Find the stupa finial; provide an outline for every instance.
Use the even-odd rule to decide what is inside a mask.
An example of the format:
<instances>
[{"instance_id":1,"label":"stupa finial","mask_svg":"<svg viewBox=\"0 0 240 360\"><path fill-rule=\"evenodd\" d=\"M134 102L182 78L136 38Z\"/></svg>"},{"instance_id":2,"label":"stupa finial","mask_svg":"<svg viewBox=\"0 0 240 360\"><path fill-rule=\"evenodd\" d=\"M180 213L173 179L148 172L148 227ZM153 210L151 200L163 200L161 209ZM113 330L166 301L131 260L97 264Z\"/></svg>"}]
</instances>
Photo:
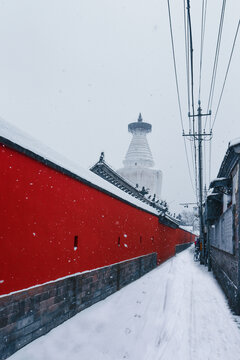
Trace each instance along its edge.
<instances>
[{"instance_id":1,"label":"stupa finial","mask_svg":"<svg viewBox=\"0 0 240 360\"><path fill-rule=\"evenodd\" d=\"M138 122L142 122L143 121L141 113L139 113Z\"/></svg>"},{"instance_id":2,"label":"stupa finial","mask_svg":"<svg viewBox=\"0 0 240 360\"><path fill-rule=\"evenodd\" d=\"M137 131L141 131L141 133L147 133L151 132L152 128L152 125L143 121L141 113L139 113L139 116L137 121L129 124L128 127L128 131L132 133L135 133Z\"/></svg>"}]
</instances>

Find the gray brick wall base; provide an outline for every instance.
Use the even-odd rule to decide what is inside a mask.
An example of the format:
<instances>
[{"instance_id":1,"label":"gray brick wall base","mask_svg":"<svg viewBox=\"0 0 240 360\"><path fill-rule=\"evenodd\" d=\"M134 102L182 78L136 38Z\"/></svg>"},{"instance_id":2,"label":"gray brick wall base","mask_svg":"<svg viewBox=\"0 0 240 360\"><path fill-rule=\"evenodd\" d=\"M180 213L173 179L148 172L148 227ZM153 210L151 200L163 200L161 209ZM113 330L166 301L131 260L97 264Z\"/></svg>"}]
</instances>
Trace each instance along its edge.
<instances>
[{"instance_id":1,"label":"gray brick wall base","mask_svg":"<svg viewBox=\"0 0 240 360\"><path fill-rule=\"evenodd\" d=\"M43 335L81 311L112 294L123 287L139 278L157 266L157 254L153 253L148 255L109 266L78 275L73 276L51 283L32 288L31 289L0 298L0 360L4 360L18 350L32 341Z\"/></svg>"},{"instance_id":2,"label":"gray brick wall base","mask_svg":"<svg viewBox=\"0 0 240 360\"><path fill-rule=\"evenodd\" d=\"M230 278L227 273L223 267L219 265L218 259L218 255L216 254L220 251L212 248L211 251L211 255L212 269L215 276L219 284L227 297L230 308L238 315L240 315L240 304L238 295L238 291L237 287L234 283ZM228 260L228 267L229 265L229 258Z\"/></svg>"},{"instance_id":3,"label":"gray brick wall base","mask_svg":"<svg viewBox=\"0 0 240 360\"><path fill-rule=\"evenodd\" d=\"M176 245L175 249L175 253L177 254L181 252L186 249L192 245L192 243L186 243L184 244Z\"/></svg>"}]
</instances>

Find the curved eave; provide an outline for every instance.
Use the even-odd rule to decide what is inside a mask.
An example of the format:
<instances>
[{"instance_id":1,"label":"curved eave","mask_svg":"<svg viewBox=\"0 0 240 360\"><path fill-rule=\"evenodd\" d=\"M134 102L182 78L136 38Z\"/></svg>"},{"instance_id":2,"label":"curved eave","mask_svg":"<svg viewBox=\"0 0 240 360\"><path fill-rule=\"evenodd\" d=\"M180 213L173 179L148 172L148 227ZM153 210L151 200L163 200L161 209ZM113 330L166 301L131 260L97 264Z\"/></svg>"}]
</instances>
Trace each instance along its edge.
<instances>
[{"instance_id":1,"label":"curved eave","mask_svg":"<svg viewBox=\"0 0 240 360\"><path fill-rule=\"evenodd\" d=\"M152 129L152 125L148 123L144 122L133 122L128 125L128 130L129 132L133 132L137 130L143 130L148 133L149 131L150 133Z\"/></svg>"},{"instance_id":2,"label":"curved eave","mask_svg":"<svg viewBox=\"0 0 240 360\"><path fill-rule=\"evenodd\" d=\"M218 173L218 178L226 177L227 178L230 176L231 172L236 165L239 159L239 153L237 148L240 146L239 144L237 145L233 145L229 147L222 162L220 169Z\"/></svg>"}]
</instances>

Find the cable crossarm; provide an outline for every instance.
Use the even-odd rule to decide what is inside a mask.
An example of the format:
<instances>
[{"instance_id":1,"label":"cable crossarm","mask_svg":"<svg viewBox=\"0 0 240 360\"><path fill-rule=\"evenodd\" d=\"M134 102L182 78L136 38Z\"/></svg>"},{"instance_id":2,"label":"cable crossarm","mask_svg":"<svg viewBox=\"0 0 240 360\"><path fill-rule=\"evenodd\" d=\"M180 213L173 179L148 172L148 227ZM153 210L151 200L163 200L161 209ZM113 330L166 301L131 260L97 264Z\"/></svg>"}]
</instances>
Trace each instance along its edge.
<instances>
[{"instance_id":1,"label":"cable crossarm","mask_svg":"<svg viewBox=\"0 0 240 360\"><path fill-rule=\"evenodd\" d=\"M212 129L213 129L218 113L222 98L226 83L226 82L228 75L232 59L234 51L237 38L239 30L240 24L240 20L239 20L236 31L233 43L229 60L225 76L221 92L216 111L214 118L213 124L212 125Z\"/></svg>"},{"instance_id":2,"label":"cable crossarm","mask_svg":"<svg viewBox=\"0 0 240 360\"><path fill-rule=\"evenodd\" d=\"M176 60L174 42L173 31L172 22L170 5L170 1L168 0L167 1L168 7L168 11L170 30L171 40L172 50L173 60L174 66L175 80L177 92L178 102L179 111L180 115L180 119L181 123L182 131L184 133L183 119L182 114L182 110L181 105L179 88L177 72ZM193 190L195 193L194 189L190 167L185 138L184 139L184 145L187 162L190 179Z\"/></svg>"}]
</instances>

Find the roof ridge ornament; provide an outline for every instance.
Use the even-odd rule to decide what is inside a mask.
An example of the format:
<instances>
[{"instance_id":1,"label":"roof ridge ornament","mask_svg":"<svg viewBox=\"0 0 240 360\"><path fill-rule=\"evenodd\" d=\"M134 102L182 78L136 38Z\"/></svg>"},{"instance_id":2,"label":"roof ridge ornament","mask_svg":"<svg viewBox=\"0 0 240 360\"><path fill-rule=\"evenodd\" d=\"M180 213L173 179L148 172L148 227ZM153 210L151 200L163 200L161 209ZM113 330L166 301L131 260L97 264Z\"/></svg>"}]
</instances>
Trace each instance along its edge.
<instances>
[{"instance_id":1,"label":"roof ridge ornament","mask_svg":"<svg viewBox=\"0 0 240 360\"><path fill-rule=\"evenodd\" d=\"M105 158L105 156L104 152L101 152L100 159L99 157L99 162L104 162Z\"/></svg>"}]
</instances>

